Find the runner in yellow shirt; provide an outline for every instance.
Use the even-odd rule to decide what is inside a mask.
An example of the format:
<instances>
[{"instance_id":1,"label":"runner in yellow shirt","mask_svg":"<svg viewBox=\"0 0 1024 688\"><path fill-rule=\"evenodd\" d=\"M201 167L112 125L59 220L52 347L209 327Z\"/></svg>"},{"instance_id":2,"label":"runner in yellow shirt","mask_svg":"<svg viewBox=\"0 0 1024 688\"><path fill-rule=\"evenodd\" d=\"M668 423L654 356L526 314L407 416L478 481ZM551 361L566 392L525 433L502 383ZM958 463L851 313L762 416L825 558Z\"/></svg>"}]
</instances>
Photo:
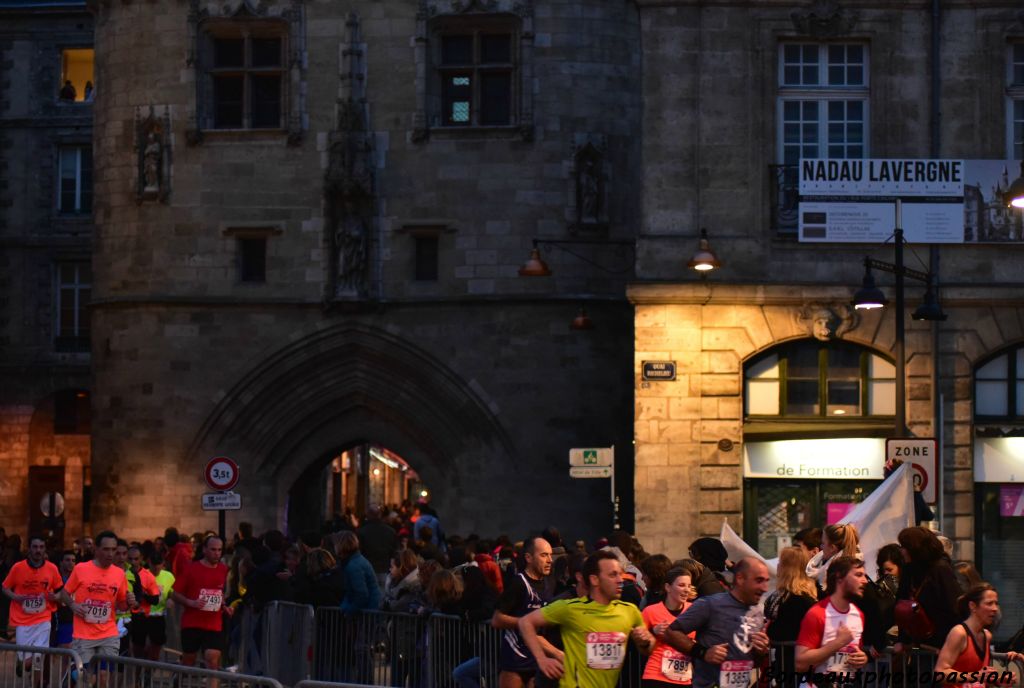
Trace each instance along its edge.
<instances>
[{"instance_id":1,"label":"runner in yellow shirt","mask_svg":"<svg viewBox=\"0 0 1024 688\"><path fill-rule=\"evenodd\" d=\"M585 597L556 601L519 619L519 629L525 643L535 658L541 671L549 678L560 678L559 688L615 688L626 654L627 642L631 636L641 651L649 653L655 641L647 629L638 607L620 599L623 581L623 572L618 558L610 552L598 551L589 556L583 566L583 576L589 587L589 595ZM545 655L537 633L538 629L552 625L559 625L565 650L554 657Z\"/></svg>"}]
</instances>

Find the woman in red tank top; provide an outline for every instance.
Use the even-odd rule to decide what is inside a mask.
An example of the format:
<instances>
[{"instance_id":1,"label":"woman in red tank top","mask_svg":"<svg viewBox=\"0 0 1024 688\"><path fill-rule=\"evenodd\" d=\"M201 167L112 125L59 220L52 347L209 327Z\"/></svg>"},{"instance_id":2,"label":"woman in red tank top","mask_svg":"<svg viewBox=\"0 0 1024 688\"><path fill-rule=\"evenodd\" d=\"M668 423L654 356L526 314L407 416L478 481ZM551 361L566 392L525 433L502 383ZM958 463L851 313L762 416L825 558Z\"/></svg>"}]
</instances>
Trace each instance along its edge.
<instances>
[{"instance_id":1,"label":"woman in red tank top","mask_svg":"<svg viewBox=\"0 0 1024 688\"><path fill-rule=\"evenodd\" d=\"M991 634L989 630L999 613L998 594L990 584L983 583L973 587L957 600L957 612L965 621L951 629L939 654L934 672L946 674L946 682L968 686L987 683L983 672L995 671L991 667ZM1012 652L1007 655L1010 661L1021 656Z\"/></svg>"}]
</instances>

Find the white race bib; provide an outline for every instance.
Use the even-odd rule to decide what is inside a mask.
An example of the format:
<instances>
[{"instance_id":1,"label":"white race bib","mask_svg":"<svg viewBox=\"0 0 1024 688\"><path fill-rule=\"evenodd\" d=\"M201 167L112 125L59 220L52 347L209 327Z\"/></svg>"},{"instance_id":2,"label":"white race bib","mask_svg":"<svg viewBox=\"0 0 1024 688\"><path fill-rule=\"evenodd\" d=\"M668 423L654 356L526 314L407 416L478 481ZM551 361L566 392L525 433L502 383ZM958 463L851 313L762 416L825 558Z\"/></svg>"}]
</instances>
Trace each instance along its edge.
<instances>
[{"instance_id":1,"label":"white race bib","mask_svg":"<svg viewBox=\"0 0 1024 688\"><path fill-rule=\"evenodd\" d=\"M201 611L210 612L218 612L221 608L223 600L223 591L219 589L201 589L198 598L201 604Z\"/></svg>"},{"instance_id":2,"label":"white race bib","mask_svg":"<svg viewBox=\"0 0 1024 688\"><path fill-rule=\"evenodd\" d=\"M672 649L666 648L662 657L661 668L661 672L663 676L671 681L678 682L690 682L692 679L692 665L689 657Z\"/></svg>"},{"instance_id":3,"label":"white race bib","mask_svg":"<svg viewBox=\"0 0 1024 688\"><path fill-rule=\"evenodd\" d=\"M752 677L754 664L752 660L733 660L722 662L720 669L719 684L720 688L745 688L750 685Z\"/></svg>"},{"instance_id":4,"label":"white race bib","mask_svg":"<svg viewBox=\"0 0 1024 688\"><path fill-rule=\"evenodd\" d=\"M586 635L587 666L592 669L605 670L617 670L621 668L625 657L627 638L626 634L618 632L593 632Z\"/></svg>"},{"instance_id":5,"label":"white race bib","mask_svg":"<svg viewBox=\"0 0 1024 688\"><path fill-rule=\"evenodd\" d=\"M46 611L46 606L44 598L41 594L36 596L26 597L21 603L23 612L27 614L38 614Z\"/></svg>"},{"instance_id":6,"label":"white race bib","mask_svg":"<svg viewBox=\"0 0 1024 688\"><path fill-rule=\"evenodd\" d=\"M844 648L843 650L836 653L826 660L826 673L845 673L849 671L849 661L850 653L849 648Z\"/></svg>"},{"instance_id":7,"label":"white race bib","mask_svg":"<svg viewBox=\"0 0 1024 688\"><path fill-rule=\"evenodd\" d=\"M87 599L83 603L85 622L96 624L105 623L110 622L112 606L109 601Z\"/></svg>"}]
</instances>

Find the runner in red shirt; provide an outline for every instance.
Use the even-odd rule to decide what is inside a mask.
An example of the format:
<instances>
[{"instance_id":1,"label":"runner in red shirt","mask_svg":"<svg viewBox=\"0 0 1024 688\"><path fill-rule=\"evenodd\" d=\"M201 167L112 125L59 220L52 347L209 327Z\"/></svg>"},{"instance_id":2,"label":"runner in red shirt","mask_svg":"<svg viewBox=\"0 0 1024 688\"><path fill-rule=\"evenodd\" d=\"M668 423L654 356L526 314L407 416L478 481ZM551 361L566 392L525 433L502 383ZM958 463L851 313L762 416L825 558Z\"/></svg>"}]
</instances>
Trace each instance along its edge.
<instances>
[{"instance_id":1,"label":"runner in red shirt","mask_svg":"<svg viewBox=\"0 0 1024 688\"><path fill-rule=\"evenodd\" d=\"M3 583L3 592L10 600L10 625L16 627L16 644L25 646L48 647L51 630L51 616L56 610L55 594L63 587L63 581L55 565L46 560L46 543L41 536L34 535L29 538L29 550L28 559L15 563ZM25 660L25 668L31 668L33 658L40 656L19 652L19 660ZM40 661L36 667L42 669Z\"/></svg>"},{"instance_id":2,"label":"runner in red shirt","mask_svg":"<svg viewBox=\"0 0 1024 688\"><path fill-rule=\"evenodd\" d=\"M223 543L219 537L211 536L206 538L203 548L203 558L184 567L181 575L174 583L172 599L184 608L181 619L182 665L193 666L198 652L202 649L207 668L219 669L221 655L224 649L223 613L231 614L231 608L223 605L225 587L228 568L221 562Z\"/></svg>"},{"instance_id":3,"label":"runner in red shirt","mask_svg":"<svg viewBox=\"0 0 1024 688\"><path fill-rule=\"evenodd\" d=\"M992 625L999 616L999 603L997 591L989 583L981 583L974 586L957 600L957 613L966 620L950 631L940 652L934 669L936 679L942 673L946 684L958 683L964 688L974 688L990 682L987 674L998 671L992 667L991 658ZM1023 658L1020 654L1012 651L1006 654L1006 666Z\"/></svg>"},{"instance_id":4,"label":"runner in red shirt","mask_svg":"<svg viewBox=\"0 0 1024 688\"><path fill-rule=\"evenodd\" d=\"M852 601L860 598L867 580L862 561L851 556L838 556L828 567L826 597L808 610L802 622L796 642L795 661L797 671L835 675L828 683L842 682L867 663L868 657L863 650L864 614Z\"/></svg>"}]
</instances>

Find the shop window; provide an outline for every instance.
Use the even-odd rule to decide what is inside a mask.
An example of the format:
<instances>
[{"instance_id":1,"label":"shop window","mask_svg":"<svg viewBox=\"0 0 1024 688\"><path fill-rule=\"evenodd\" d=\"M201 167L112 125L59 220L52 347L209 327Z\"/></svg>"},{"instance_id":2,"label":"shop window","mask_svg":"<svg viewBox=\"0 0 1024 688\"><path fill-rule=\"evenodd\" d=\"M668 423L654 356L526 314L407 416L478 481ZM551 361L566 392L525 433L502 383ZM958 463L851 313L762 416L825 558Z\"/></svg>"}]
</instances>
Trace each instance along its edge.
<instances>
[{"instance_id":1,"label":"shop window","mask_svg":"<svg viewBox=\"0 0 1024 688\"><path fill-rule=\"evenodd\" d=\"M889 416L895 413L895 366L880 355L855 345L837 342L823 343L816 340L803 340L780 346L750 361L745 368L744 396L747 416L808 416L812 417Z\"/></svg>"},{"instance_id":2,"label":"shop window","mask_svg":"<svg viewBox=\"0 0 1024 688\"><path fill-rule=\"evenodd\" d=\"M58 211L64 214L91 214L93 193L92 152L90 146L75 145L77 146L64 146L59 149L59 161L58 168L59 178L57 202Z\"/></svg>"},{"instance_id":3,"label":"shop window","mask_svg":"<svg viewBox=\"0 0 1024 688\"><path fill-rule=\"evenodd\" d=\"M1014 43L1008 47L1007 119L1007 154L1011 159L1018 160L1024 159L1024 43Z\"/></svg>"},{"instance_id":4,"label":"shop window","mask_svg":"<svg viewBox=\"0 0 1024 688\"><path fill-rule=\"evenodd\" d=\"M90 334L90 317L88 307L91 296L91 268L89 262L77 261L58 264L56 270L57 287L56 292L56 326L55 349L62 352L84 352L89 350Z\"/></svg>"},{"instance_id":5,"label":"shop window","mask_svg":"<svg viewBox=\"0 0 1024 688\"><path fill-rule=\"evenodd\" d=\"M61 76L58 94L59 101L63 103L73 103L92 102L95 96L94 77L94 50L90 48L68 48L61 51Z\"/></svg>"},{"instance_id":6,"label":"shop window","mask_svg":"<svg viewBox=\"0 0 1024 688\"><path fill-rule=\"evenodd\" d=\"M285 52L284 27L272 23L243 27L229 22L210 30L205 37L202 78L204 99L202 121L205 129L279 129L283 127L285 104L284 56Z\"/></svg>"},{"instance_id":7,"label":"shop window","mask_svg":"<svg viewBox=\"0 0 1024 688\"><path fill-rule=\"evenodd\" d=\"M1024 346L989 359L975 370L975 416L983 418L1001 419L1014 418L1024 418Z\"/></svg>"},{"instance_id":8,"label":"shop window","mask_svg":"<svg viewBox=\"0 0 1024 688\"><path fill-rule=\"evenodd\" d=\"M491 18L487 21L468 23L462 20L453 20L435 27L437 51L434 56L436 80L439 97L439 111L434 115L441 126L455 127L478 126L505 126L515 124L516 80L518 69L515 47L517 34L510 22Z\"/></svg>"}]
</instances>

